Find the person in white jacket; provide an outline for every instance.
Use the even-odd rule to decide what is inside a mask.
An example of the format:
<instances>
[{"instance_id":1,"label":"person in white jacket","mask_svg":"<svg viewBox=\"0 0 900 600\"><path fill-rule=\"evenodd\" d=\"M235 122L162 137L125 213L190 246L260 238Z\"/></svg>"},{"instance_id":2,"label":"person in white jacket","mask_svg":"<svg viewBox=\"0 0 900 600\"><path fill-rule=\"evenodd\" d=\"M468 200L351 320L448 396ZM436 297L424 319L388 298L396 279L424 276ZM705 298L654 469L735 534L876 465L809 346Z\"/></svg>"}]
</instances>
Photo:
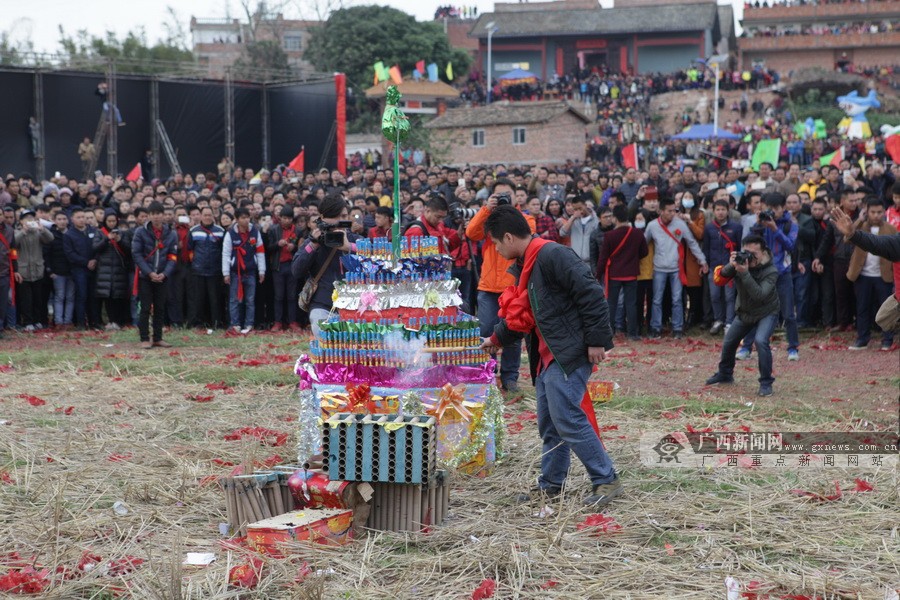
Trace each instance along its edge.
<instances>
[{"instance_id":1,"label":"person in white jacket","mask_svg":"<svg viewBox=\"0 0 900 600\"><path fill-rule=\"evenodd\" d=\"M701 273L706 274L708 270L706 259L699 245L685 222L676 216L676 209L674 199L666 198L660 200L660 216L646 227L644 234L648 243L654 243L653 274L653 298L650 328L650 338L657 338L661 336L664 291L668 282L671 290L672 302L672 326L673 336L677 339L683 338L684 312L682 298L682 289L686 281L684 254L684 242L700 264Z\"/></svg>"}]
</instances>

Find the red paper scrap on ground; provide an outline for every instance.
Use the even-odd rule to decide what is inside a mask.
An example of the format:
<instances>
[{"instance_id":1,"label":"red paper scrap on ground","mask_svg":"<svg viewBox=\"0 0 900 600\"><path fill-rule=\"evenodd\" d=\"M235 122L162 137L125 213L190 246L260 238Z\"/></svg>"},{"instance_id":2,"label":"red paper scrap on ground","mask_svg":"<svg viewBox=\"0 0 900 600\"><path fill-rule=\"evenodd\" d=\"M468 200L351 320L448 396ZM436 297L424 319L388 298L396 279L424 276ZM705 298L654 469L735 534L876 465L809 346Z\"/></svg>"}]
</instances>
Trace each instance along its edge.
<instances>
[{"instance_id":1,"label":"red paper scrap on ground","mask_svg":"<svg viewBox=\"0 0 900 600\"><path fill-rule=\"evenodd\" d=\"M239 428L224 436L225 441L232 441L239 440L245 437L253 437L259 440L262 445L277 447L285 444L288 439L288 433L280 432L262 427L251 427L247 427Z\"/></svg>"},{"instance_id":2,"label":"red paper scrap on ground","mask_svg":"<svg viewBox=\"0 0 900 600\"><path fill-rule=\"evenodd\" d=\"M874 491L874 486L870 482L857 478L855 481L855 487L854 491L858 493L865 492L870 492Z\"/></svg>"},{"instance_id":3,"label":"red paper scrap on ground","mask_svg":"<svg viewBox=\"0 0 900 600\"><path fill-rule=\"evenodd\" d=\"M473 600L485 600L494 596L496 586L496 582L492 579L484 579L481 583L473 592L471 598Z\"/></svg>"},{"instance_id":4,"label":"red paper scrap on ground","mask_svg":"<svg viewBox=\"0 0 900 600\"><path fill-rule=\"evenodd\" d=\"M196 402L201 403L211 402L215 396L213 395L186 394L185 394L185 398L192 401Z\"/></svg>"},{"instance_id":5,"label":"red paper scrap on ground","mask_svg":"<svg viewBox=\"0 0 900 600\"><path fill-rule=\"evenodd\" d=\"M46 401L36 396L25 394L18 394L17 398L25 399L31 405L36 407L45 405Z\"/></svg>"},{"instance_id":6,"label":"red paper scrap on ground","mask_svg":"<svg viewBox=\"0 0 900 600\"><path fill-rule=\"evenodd\" d=\"M120 559L110 561L108 573L112 576L118 577L132 572L144 562L143 559L128 555Z\"/></svg>"},{"instance_id":7,"label":"red paper scrap on ground","mask_svg":"<svg viewBox=\"0 0 900 600\"><path fill-rule=\"evenodd\" d=\"M107 460L111 462L122 462L130 460L133 456L130 452L125 454L112 454L107 457Z\"/></svg>"},{"instance_id":8,"label":"red paper scrap on ground","mask_svg":"<svg viewBox=\"0 0 900 600\"><path fill-rule=\"evenodd\" d=\"M47 577L49 571L46 569L39 571L28 565L21 569L17 569L10 570L7 574L0 576L0 591L17 594L39 594L51 583Z\"/></svg>"},{"instance_id":9,"label":"red paper scrap on ground","mask_svg":"<svg viewBox=\"0 0 900 600\"><path fill-rule=\"evenodd\" d=\"M234 394L235 390L231 387L227 385L223 382L219 382L209 383L205 385L205 389L212 391L221 391L226 394Z\"/></svg>"},{"instance_id":10,"label":"red paper scrap on ground","mask_svg":"<svg viewBox=\"0 0 900 600\"><path fill-rule=\"evenodd\" d=\"M587 530L593 535L599 535L603 533L615 533L623 528L616 522L614 518L599 513L590 515L583 521L577 525L577 530L582 531Z\"/></svg>"},{"instance_id":11,"label":"red paper scrap on ground","mask_svg":"<svg viewBox=\"0 0 900 600\"><path fill-rule=\"evenodd\" d=\"M835 480L835 494L826 495L799 489L794 489L790 490L791 493L800 496L809 497L817 501L823 502L826 501L835 501L842 498L842 492L839 483Z\"/></svg>"},{"instance_id":12,"label":"red paper scrap on ground","mask_svg":"<svg viewBox=\"0 0 900 600\"><path fill-rule=\"evenodd\" d=\"M250 557L246 563L232 567L229 573L229 585L249 589L255 588L259 581L263 565L263 560L255 557Z\"/></svg>"}]
</instances>

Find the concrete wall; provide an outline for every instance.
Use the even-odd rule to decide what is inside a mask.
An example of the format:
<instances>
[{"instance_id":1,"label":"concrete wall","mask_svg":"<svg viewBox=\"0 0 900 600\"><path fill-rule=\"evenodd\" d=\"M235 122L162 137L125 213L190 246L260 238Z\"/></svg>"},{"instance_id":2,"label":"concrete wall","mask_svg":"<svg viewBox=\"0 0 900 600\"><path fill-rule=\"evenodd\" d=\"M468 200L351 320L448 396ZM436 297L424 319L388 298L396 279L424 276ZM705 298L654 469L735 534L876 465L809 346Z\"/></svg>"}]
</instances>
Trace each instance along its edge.
<instances>
[{"instance_id":1,"label":"concrete wall","mask_svg":"<svg viewBox=\"0 0 900 600\"><path fill-rule=\"evenodd\" d=\"M513 125L491 126L433 130L431 143L436 160L443 163L455 165L499 163L512 164L561 163L569 159L582 160L585 154L585 123L570 113L565 113L548 122L520 125L526 129L526 144L513 146ZM481 128L485 131L485 147L477 148L472 145L472 131Z\"/></svg>"}]
</instances>

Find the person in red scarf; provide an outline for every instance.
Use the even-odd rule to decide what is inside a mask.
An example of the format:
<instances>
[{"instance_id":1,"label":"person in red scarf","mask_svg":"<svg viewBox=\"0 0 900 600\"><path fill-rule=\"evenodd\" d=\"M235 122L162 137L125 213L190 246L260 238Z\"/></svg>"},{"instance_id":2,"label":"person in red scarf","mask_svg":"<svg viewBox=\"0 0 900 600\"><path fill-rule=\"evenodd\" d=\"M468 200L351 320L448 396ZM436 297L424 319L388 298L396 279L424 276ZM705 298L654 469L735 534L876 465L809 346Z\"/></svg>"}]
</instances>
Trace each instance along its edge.
<instances>
[{"instance_id":1,"label":"person in red scarf","mask_svg":"<svg viewBox=\"0 0 900 600\"><path fill-rule=\"evenodd\" d=\"M568 247L536 237L523 214L511 205L497 206L486 219L485 232L501 257L516 262L511 270L517 277L516 284L508 287L500 296L500 319L491 337L483 339L482 349L494 352L526 337L531 373L537 396L538 429L544 443L538 487L518 498L523 502L538 498L558 496L563 490L573 450L584 465L593 485L583 502L589 506L603 506L622 493L623 489L611 460L581 406L593 365L601 363L613 345L609 311L600 283L593 276L589 266Z\"/></svg>"},{"instance_id":2,"label":"person in red scarf","mask_svg":"<svg viewBox=\"0 0 900 600\"><path fill-rule=\"evenodd\" d=\"M284 206L279 214L279 222L273 225L267 233L266 243L272 258L272 275L274 286L274 316L275 322L270 331L277 332L287 328L293 331L300 331L301 328L297 321L297 311L298 283L291 273L291 266L294 253L302 240L300 228L295 225L294 211L292 207Z\"/></svg>"},{"instance_id":3,"label":"person in red scarf","mask_svg":"<svg viewBox=\"0 0 900 600\"><path fill-rule=\"evenodd\" d=\"M236 223L225 235L222 254L222 271L225 284L230 287L229 302L230 326L234 332L246 335L253 329L255 314L255 299L257 280L261 284L265 279L266 271L265 248L260 231L250 221L250 211L245 208L239 208L235 213ZM243 320L241 316L241 308L243 308Z\"/></svg>"},{"instance_id":4,"label":"person in red scarf","mask_svg":"<svg viewBox=\"0 0 900 600\"><path fill-rule=\"evenodd\" d=\"M165 217L163 205L155 201L148 206L149 220L145 226L136 230L132 243L132 255L135 265L135 278L132 292L137 295L140 303L139 332L142 348L161 347L167 348L172 346L162 339L168 289L168 279L174 271L177 258L177 234L164 224ZM153 317L153 332L152 343L150 336L150 315L152 311Z\"/></svg>"}]
</instances>

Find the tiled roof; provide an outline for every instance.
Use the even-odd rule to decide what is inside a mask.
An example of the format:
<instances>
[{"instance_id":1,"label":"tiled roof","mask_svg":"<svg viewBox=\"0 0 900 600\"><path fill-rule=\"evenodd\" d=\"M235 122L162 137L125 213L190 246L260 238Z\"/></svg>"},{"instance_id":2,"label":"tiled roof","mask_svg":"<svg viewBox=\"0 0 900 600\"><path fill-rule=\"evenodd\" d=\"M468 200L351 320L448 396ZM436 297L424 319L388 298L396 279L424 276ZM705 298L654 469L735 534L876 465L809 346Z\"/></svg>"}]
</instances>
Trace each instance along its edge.
<instances>
[{"instance_id":1,"label":"tiled roof","mask_svg":"<svg viewBox=\"0 0 900 600\"><path fill-rule=\"evenodd\" d=\"M445 114L430 121L425 127L431 129L517 124L542 123L547 122L567 112L571 112L586 123L590 123L590 119L564 101L504 102L496 102L488 106L472 108L460 108L447 110Z\"/></svg>"}]
</instances>

